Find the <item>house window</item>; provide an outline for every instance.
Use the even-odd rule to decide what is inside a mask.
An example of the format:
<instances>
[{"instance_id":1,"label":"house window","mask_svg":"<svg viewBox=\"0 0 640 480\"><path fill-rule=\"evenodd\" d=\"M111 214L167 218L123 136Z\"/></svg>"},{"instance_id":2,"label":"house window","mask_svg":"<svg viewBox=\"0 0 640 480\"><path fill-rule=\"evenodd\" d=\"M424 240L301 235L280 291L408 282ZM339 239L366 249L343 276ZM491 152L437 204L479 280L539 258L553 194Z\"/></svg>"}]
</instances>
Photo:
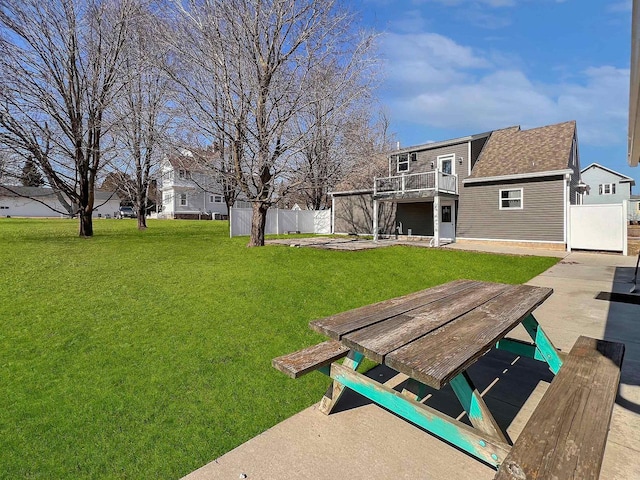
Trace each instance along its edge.
<instances>
[{"instance_id":1,"label":"house window","mask_svg":"<svg viewBox=\"0 0 640 480\"><path fill-rule=\"evenodd\" d=\"M186 206L187 204L187 194L185 193L181 193L180 196L180 205L182 206Z\"/></svg>"},{"instance_id":2,"label":"house window","mask_svg":"<svg viewBox=\"0 0 640 480\"><path fill-rule=\"evenodd\" d=\"M184 169L179 169L178 171L179 179L187 179L190 177L190 173L188 170Z\"/></svg>"},{"instance_id":3,"label":"house window","mask_svg":"<svg viewBox=\"0 0 640 480\"><path fill-rule=\"evenodd\" d=\"M518 189L503 189L499 190L499 210L516 209L523 209L523 189L522 188Z\"/></svg>"},{"instance_id":4,"label":"house window","mask_svg":"<svg viewBox=\"0 0 640 480\"><path fill-rule=\"evenodd\" d=\"M445 205L441 207L441 221L444 223L451 223L451 219L452 207L449 205Z\"/></svg>"},{"instance_id":5,"label":"house window","mask_svg":"<svg viewBox=\"0 0 640 480\"><path fill-rule=\"evenodd\" d=\"M615 194L616 192L616 185L615 183L611 183L609 184L600 184L599 187L599 195L606 195Z\"/></svg>"},{"instance_id":6,"label":"house window","mask_svg":"<svg viewBox=\"0 0 640 480\"><path fill-rule=\"evenodd\" d=\"M455 154L450 154L437 157L437 161L439 170L446 174L454 174L454 166L453 168L455 158Z\"/></svg>"},{"instance_id":7,"label":"house window","mask_svg":"<svg viewBox=\"0 0 640 480\"><path fill-rule=\"evenodd\" d=\"M402 154L400 154L396 155L397 168L397 172L401 173L402 172L408 172L409 170L409 155L406 153Z\"/></svg>"},{"instance_id":8,"label":"house window","mask_svg":"<svg viewBox=\"0 0 640 480\"><path fill-rule=\"evenodd\" d=\"M210 203L222 203L222 196L218 195L210 195Z\"/></svg>"}]
</instances>

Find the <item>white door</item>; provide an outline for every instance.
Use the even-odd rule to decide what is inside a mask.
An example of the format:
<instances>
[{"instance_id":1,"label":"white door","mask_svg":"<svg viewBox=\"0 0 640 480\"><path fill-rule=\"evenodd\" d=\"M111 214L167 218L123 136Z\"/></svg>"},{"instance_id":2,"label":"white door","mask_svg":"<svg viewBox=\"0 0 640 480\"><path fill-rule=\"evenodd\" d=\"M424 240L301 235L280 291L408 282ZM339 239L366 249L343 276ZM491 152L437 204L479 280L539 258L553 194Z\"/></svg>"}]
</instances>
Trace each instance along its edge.
<instances>
[{"instance_id":1,"label":"white door","mask_svg":"<svg viewBox=\"0 0 640 480\"><path fill-rule=\"evenodd\" d=\"M455 209L453 201L442 201L440 208L440 239L448 241L453 241L455 238L455 229L454 225L455 215Z\"/></svg>"}]
</instances>

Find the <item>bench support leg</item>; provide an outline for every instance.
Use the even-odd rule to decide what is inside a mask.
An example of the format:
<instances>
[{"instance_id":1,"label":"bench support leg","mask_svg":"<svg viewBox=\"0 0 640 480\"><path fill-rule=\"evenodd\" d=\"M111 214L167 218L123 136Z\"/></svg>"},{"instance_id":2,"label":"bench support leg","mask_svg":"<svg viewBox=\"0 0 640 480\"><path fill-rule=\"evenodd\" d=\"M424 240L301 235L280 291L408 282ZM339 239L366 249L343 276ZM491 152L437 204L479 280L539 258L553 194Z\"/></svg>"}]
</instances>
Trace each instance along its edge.
<instances>
[{"instance_id":1,"label":"bench support leg","mask_svg":"<svg viewBox=\"0 0 640 480\"><path fill-rule=\"evenodd\" d=\"M335 407L343 393L345 388L343 384L334 379L321 400L318 408L324 414L329 415ZM342 366L355 371L358 367L364 358L364 355L354 350L350 350L343 362Z\"/></svg>"},{"instance_id":2,"label":"bench support leg","mask_svg":"<svg viewBox=\"0 0 640 480\"><path fill-rule=\"evenodd\" d=\"M406 387L402 390L402 394L409 398L419 402L427 396L428 391L428 387L422 383L410 377L407 382Z\"/></svg>"},{"instance_id":3,"label":"bench support leg","mask_svg":"<svg viewBox=\"0 0 640 480\"><path fill-rule=\"evenodd\" d=\"M523 320L522 324L536 345L536 352L548 364L551 371L555 374L557 374L563 362L557 350L532 314L531 314Z\"/></svg>"},{"instance_id":4,"label":"bench support leg","mask_svg":"<svg viewBox=\"0 0 640 480\"><path fill-rule=\"evenodd\" d=\"M331 368L331 376L334 380L357 392L381 406L388 409L397 415L408 420L491 465L495 468L502 462L510 450L510 445L499 441L494 437L454 419L428 406L410 399L391 388L341 365L334 363Z\"/></svg>"},{"instance_id":5,"label":"bench support leg","mask_svg":"<svg viewBox=\"0 0 640 480\"><path fill-rule=\"evenodd\" d=\"M500 441L507 444L513 443L508 440L498 425L479 392L466 372L463 372L451 380L450 384L453 390L463 407L473 426Z\"/></svg>"}]
</instances>

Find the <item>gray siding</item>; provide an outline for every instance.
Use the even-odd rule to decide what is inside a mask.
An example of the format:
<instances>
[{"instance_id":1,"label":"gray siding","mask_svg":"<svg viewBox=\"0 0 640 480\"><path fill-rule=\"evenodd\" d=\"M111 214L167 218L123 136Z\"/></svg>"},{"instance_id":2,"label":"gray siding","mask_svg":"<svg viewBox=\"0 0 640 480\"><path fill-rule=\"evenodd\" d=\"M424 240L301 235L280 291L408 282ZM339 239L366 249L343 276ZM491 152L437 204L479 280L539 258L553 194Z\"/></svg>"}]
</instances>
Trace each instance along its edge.
<instances>
[{"instance_id":1,"label":"gray siding","mask_svg":"<svg viewBox=\"0 0 640 480\"><path fill-rule=\"evenodd\" d=\"M409 161L409 169L406 174L429 172L438 168L437 157L441 155L455 154L455 159L453 167L453 173L458 175L458 189L460 190L462 186L462 179L468 177L469 167L469 142L465 142L457 144L426 150L418 151L416 161ZM401 175L397 171L397 166L393 156L390 165L391 176ZM463 159L462 165L458 164L459 158ZM430 166L433 161L433 167Z\"/></svg>"},{"instance_id":2,"label":"gray siding","mask_svg":"<svg viewBox=\"0 0 640 480\"><path fill-rule=\"evenodd\" d=\"M373 234L373 198L372 194L352 194L354 195L334 196L334 203L335 210L334 215L334 232L344 234L364 234L369 235ZM395 204L379 202L379 230L381 233L388 234L392 233L395 225Z\"/></svg>"},{"instance_id":3,"label":"gray siding","mask_svg":"<svg viewBox=\"0 0 640 480\"><path fill-rule=\"evenodd\" d=\"M434 232L433 223L433 203L429 202L423 202L419 203L400 203L397 205L396 220L396 224L401 226L400 234L408 235L410 228L412 235L433 236Z\"/></svg>"},{"instance_id":4,"label":"gray siding","mask_svg":"<svg viewBox=\"0 0 640 480\"><path fill-rule=\"evenodd\" d=\"M582 179L585 184L589 185L590 191L583 196L584 204L607 204L620 203L624 200L630 199L631 191L630 183L619 183L622 178L598 167L593 167L582 173ZM599 195L599 184L616 183L616 194L604 195Z\"/></svg>"},{"instance_id":5,"label":"gray siding","mask_svg":"<svg viewBox=\"0 0 640 480\"><path fill-rule=\"evenodd\" d=\"M457 236L461 238L555 242L564 242L564 179L559 176L537 181L531 181L475 184L467 185L460 191ZM505 188L523 188L523 210L499 210L499 190Z\"/></svg>"}]
</instances>

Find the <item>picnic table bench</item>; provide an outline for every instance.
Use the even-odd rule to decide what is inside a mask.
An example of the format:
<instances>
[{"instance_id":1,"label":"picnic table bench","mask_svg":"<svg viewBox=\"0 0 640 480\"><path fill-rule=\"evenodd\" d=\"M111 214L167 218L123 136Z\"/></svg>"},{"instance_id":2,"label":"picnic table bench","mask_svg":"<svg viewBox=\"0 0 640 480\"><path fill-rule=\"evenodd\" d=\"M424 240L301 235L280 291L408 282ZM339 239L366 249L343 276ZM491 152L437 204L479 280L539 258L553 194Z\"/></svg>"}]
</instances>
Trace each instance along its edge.
<instances>
[{"instance_id":1,"label":"picnic table bench","mask_svg":"<svg viewBox=\"0 0 640 480\"><path fill-rule=\"evenodd\" d=\"M558 351L531 313L554 292L550 288L459 280L442 285L313 321L309 327L333 339L308 348L273 359L272 366L294 378L318 369L334 380L320 402L320 410L328 415L338 402L345 388L351 389L463 450L497 469L496 480L525 480L549 478L598 479L618 384L624 349L622 344L580 337L567 356ZM514 444L500 428L466 370L493 347L545 362L555 376L543 398ZM469 418L470 426L422 403L427 385L439 390L449 383ZM355 371L365 356L409 377L406 389L400 392ZM506 334L521 323L532 339L532 343L506 338ZM343 357L342 365L335 362Z\"/></svg>"}]
</instances>

